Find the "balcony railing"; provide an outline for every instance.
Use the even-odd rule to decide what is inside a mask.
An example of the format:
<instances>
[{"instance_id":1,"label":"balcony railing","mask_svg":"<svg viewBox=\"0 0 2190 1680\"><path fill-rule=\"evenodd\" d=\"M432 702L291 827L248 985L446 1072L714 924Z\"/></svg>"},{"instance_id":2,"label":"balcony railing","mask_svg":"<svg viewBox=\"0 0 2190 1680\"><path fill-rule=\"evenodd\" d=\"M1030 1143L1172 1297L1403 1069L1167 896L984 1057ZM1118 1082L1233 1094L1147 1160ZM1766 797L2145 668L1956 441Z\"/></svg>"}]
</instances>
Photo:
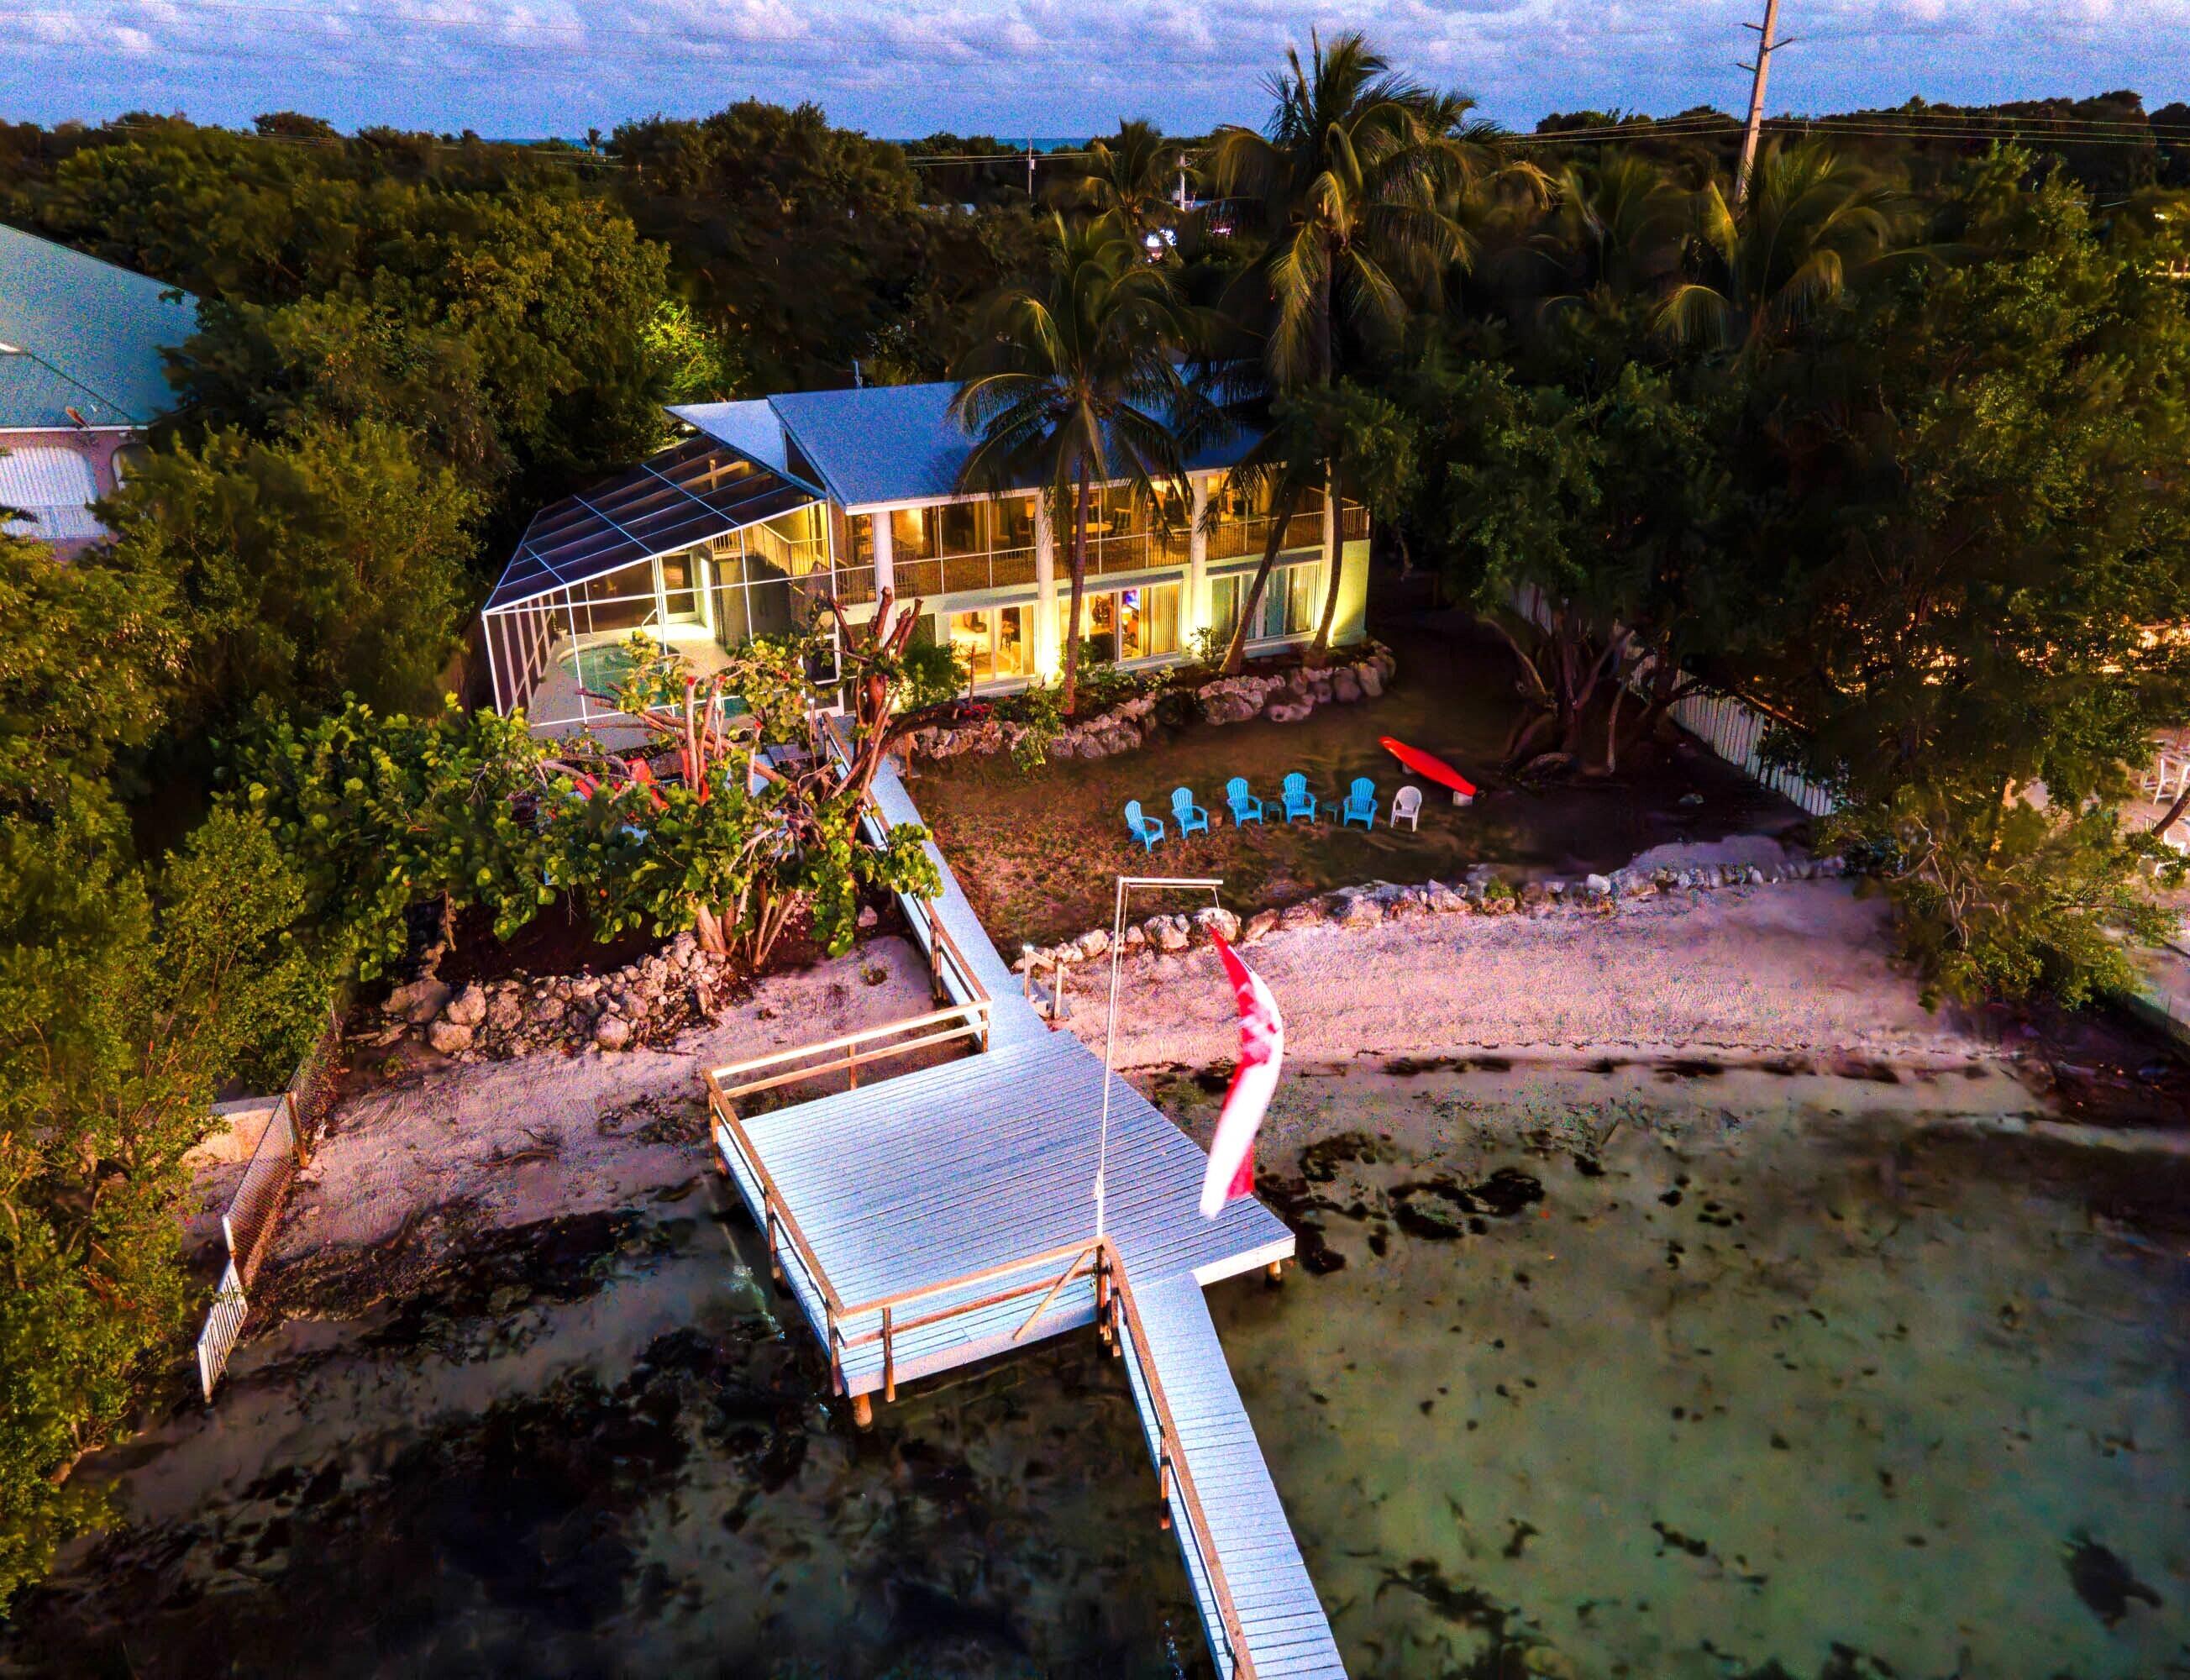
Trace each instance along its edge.
<instances>
[{"instance_id":1,"label":"balcony railing","mask_svg":"<svg viewBox=\"0 0 2190 1680\"><path fill-rule=\"evenodd\" d=\"M1222 520L1209 539L1207 555L1212 560L1262 555L1271 528L1269 515L1243 519ZM1280 553L1320 548L1324 543L1323 514L1319 508L1295 514L1289 518L1279 546ZM1365 507L1348 503L1340 510L1338 535L1341 542L1361 540L1367 537L1369 518Z\"/></svg>"},{"instance_id":2,"label":"balcony railing","mask_svg":"<svg viewBox=\"0 0 2190 1680\"><path fill-rule=\"evenodd\" d=\"M1036 576L1034 548L1027 547L978 553L916 559L899 558L894 564L895 587L900 599L954 593L1033 585Z\"/></svg>"}]
</instances>

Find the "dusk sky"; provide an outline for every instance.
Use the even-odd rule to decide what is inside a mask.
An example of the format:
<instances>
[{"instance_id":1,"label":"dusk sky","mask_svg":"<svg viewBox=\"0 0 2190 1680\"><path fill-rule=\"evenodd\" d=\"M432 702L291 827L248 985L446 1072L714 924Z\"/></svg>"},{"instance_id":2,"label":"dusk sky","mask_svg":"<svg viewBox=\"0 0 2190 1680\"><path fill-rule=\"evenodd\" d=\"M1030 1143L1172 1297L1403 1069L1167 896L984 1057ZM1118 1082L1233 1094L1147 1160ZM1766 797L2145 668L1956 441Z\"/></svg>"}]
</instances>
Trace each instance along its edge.
<instances>
[{"instance_id":1,"label":"dusk sky","mask_svg":"<svg viewBox=\"0 0 2190 1680\"><path fill-rule=\"evenodd\" d=\"M891 137L937 131L1081 135L1137 114L1181 132L1261 116L1260 77L1312 28L1360 27L1410 71L1476 96L1487 116L1523 128L1549 111L1615 106L1661 115L1703 102L1738 110L1747 91L1741 70L1762 0L1363 0L1339 8L1305 0L1125 0L1090 5L1035 0L0 0L0 115L49 122L149 109L234 124L269 109L300 108L349 128L367 122L512 136L571 133L652 113L700 115L744 96L820 103L837 122ZM2151 106L2190 95L2190 0L1783 0L1780 33L1801 38L1775 60L1770 109L1799 113L1900 103L1912 95L1964 103L2134 87Z\"/></svg>"}]
</instances>

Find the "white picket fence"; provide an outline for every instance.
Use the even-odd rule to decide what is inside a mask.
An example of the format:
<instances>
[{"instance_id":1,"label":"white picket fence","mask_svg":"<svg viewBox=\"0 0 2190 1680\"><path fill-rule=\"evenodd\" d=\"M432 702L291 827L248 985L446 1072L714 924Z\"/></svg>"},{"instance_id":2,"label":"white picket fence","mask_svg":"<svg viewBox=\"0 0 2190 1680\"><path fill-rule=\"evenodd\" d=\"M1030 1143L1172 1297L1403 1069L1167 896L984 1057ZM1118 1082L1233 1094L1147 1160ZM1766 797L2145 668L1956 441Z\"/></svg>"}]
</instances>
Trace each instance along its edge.
<instances>
[{"instance_id":1,"label":"white picket fence","mask_svg":"<svg viewBox=\"0 0 2190 1680\"><path fill-rule=\"evenodd\" d=\"M307 1155L307 1141L321 1121L332 1095L333 1065L344 1004L338 1000L319 1040L301 1060L287 1088L274 1102L272 1116L260 1137L221 1221L229 1257L196 1345L202 1394L209 1403L241 1337L249 1308L248 1291L271 1245L283 1206Z\"/></svg>"},{"instance_id":2,"label":"white picket fence","mask_svg":"<svg viewBox=\"0 0 2190 1680\"><path fill-rule=\"evenodd\" d=\"M1693 692L1676 701L1667 710L1674 721L1727 762L1735 765L1762 786L1784 797L1813 816L1824 816L1837 809L1838 802L1831 792L1784 768L1767 763L1761 750L1773 720L1733 696L1718 693ZM1541 591L1531 585L1515 590L1514 610L1540 627L1549 628L1551 613ZM1645 659L1625 678L1630 690L1645 696L1651 661Z\"/></svg>"}]
</instances>

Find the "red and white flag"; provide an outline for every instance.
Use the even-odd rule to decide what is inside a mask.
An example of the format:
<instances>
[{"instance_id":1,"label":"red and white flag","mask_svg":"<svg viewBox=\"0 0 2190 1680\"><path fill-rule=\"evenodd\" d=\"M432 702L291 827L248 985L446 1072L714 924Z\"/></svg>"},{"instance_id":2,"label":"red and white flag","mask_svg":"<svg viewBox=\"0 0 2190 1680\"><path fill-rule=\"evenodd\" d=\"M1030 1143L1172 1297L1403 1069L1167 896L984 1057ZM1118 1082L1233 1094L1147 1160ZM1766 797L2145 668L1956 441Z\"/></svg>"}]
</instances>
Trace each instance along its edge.
<instances>
[{"instance_id":1,"label":"red and white flag","mask_svg":"<svg viewBox=\"0 0 2190 1680\"><path fill-rule=\"evenodd\" d=\"M1273 996L1262 978L1246 965L1228 943L1212 932L1212 942L1234 990L1240 1019L1240 1054L1219 1118L1199 1206L1205 1217L1215 1219L1228 1201L1252 1194L1252 1145L1277 1085L1284 1046L1283 1024Z\"/></svg>"}]
</instances>

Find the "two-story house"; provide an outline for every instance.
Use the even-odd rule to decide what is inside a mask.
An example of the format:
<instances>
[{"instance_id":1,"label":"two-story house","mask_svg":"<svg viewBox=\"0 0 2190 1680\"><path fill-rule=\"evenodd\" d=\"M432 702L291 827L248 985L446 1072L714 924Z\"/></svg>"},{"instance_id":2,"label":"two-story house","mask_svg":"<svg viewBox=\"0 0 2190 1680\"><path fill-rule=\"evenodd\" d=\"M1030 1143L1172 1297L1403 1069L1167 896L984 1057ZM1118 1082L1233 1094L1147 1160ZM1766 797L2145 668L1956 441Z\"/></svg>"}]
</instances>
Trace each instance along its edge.
<instances>
[{"instance_id":1,"label":"two-story house","mask_svg":"<svg viewBox=\"0 0 2190 1680\"><path fill-rule=\"evenodd\" d=\"M0 508L8 511L5 530L48 542L65 556L105 536L91 505L117 490L139 434L173 405L162 352L179 346L196 331L196 299L157 281L12 227L0 225Z\"/></svg>"},{"instance_id":2,"label":"two-story house","mask_svg":"<svg viewBox=\"0 0 2190 1680\"><path fill-rule=\"evenodd\" d=\"M613 480L552 505L535 516L484 610L483 626L499 711L525 710L535 729L556 734L615 717L588 695L612 687L616 648L636 629L675 646L703 672L742 639L808 623L832 594L856 622L887 587L901 604L920 599L930 636L962 654L975 693L1006 691L1060 670L1069 592L1069 530L1053 530L1035 493L966 497L955 489L973 441L948 413L954 385L933 383L802 393L672 409L692 435ZM1105 486L1090 524L1083 653L1129 667L1153 668L1192 657L1203 640L1230 637L1269 531L1268 513L1228 476L1254 440L1238 433L1189 461L1186 496L1160 513L1120 485ZM1363 638L1368 548L1365 510L1318 501L1293 516L1248 644L1251 654L1268 653L1312 637L1324 599L1325 555L1335 542L1342 572L1335 642Z\"/></svg>"}]
</instances>

